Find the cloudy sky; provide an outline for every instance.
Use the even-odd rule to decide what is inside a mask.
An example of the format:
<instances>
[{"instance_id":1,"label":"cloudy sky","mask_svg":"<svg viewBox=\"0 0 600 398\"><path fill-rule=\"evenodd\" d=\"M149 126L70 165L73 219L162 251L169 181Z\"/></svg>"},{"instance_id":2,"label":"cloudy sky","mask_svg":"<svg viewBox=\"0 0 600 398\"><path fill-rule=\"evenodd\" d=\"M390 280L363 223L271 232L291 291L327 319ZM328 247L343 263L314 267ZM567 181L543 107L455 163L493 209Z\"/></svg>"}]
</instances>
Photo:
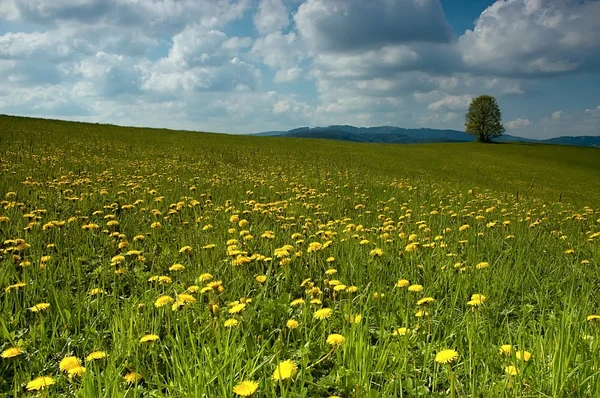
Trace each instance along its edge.
<instances>
[{"instance_id":1,"label":"cloudy sky","mask_svg":"<svg viewBox=\"0 0 600 398\"><path fill-rule=\"evenodd\" d=\"M600 0L581 0L277 0L0 0L0 113L122 124L237 133L243 133L333 124L380 125L463 129L464 115L471 97L486 93L497 97L508 133L537 138L564 135L600 135Z\"/></svg>"}]
</instances>

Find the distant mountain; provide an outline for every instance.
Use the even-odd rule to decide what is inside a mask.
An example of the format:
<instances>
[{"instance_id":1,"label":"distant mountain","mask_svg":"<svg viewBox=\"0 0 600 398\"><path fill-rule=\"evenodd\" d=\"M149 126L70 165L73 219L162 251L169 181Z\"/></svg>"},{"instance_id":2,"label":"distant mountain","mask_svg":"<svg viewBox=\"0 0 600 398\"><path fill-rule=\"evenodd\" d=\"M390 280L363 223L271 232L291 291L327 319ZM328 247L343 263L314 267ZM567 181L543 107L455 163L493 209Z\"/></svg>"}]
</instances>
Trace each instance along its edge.
<instances>
[{"instance_id":1,"label":"distant mountain","mask_svg":"<svg viewBox=\"0 0 600 398\"><path fill-rule=\"evenodd\" d=\"M446 142L471 142L475 140L473 136L461 131L447 129L447 130L423 128L415 129L409 129L389 126L369 127L358 127L347 125L332 125L327 127L302 127L286 131L272 131L254 134L258 136L277 136L301 138L316 138L340 140L358 142L389 143L423 143ZM554 144L596 147L600 147L600 136L578 136L574 137L566 136L543 140L538 140L508 135L504 135L494 140L498 142L514 142Z\"/></svg>"}]
</instances>

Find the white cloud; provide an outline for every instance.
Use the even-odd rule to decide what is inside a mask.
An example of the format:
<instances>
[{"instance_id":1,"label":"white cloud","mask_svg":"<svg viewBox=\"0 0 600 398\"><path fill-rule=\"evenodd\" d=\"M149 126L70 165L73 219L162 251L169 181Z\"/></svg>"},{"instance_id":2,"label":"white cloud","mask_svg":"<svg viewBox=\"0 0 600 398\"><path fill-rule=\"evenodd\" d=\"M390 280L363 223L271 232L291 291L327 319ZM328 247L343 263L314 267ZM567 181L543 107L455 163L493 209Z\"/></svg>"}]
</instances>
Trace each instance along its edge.
<instances>
[{"instance_id":1,"label":"white cloud","mask_svg":"<svg viewBox=\"0 0 600 398\"><path fill-rule=\"evenodd\" d=\"M593 1L537 0L508 0L497 2L487 8L478 19L473 30L468 30L459 39L458 48L462 55L467 67L478 69L499 74L519 74L528 75L550 73L562 73L593 68L599 66L600 52L600 2Z\"/></svg>"},{"instance_id":2,"label":"white cloud","mask_svg":"<svg viewBox=\"0 0 600 398\"><path fill-rule=\"evenodd\" d=\"M564 112L562 111L557 111L553 112L551 117L552 117L553 120L557 120L560 119L560 118Z\"/></svg>"},{"instance_id":3,"label":"white cloud","mask_svg":"<svg viewBox=\"0 0 600 398\"><path fill-rule=\"evenodd\" d=\"M449 95L444 98L438 101L432 103L428 105L428 109L436 111L444 108L454 110L466 110L468 107L473 97L470 95L461 95L459 96Z\"/></svg>"},{"instance_id":4,"label":"white cloud","mask_svg":"<svg viewBox=\"0 0 600 398\"><path fill-rule=\"evenodd\" d=\"M304 43L300 41L294 31L284 35L281 31L277 31L256 39L250 52L254 59L263 63L272 69L277 70L274 81L279 82L289 82L298 79L302 74L302 70L299 65L306 55Z\"/></svg>"},{"instance_id":5,"label":"white cloud","mask_svg":"<svg viewBox=\"0 0 600 398\"><path fill-rule=\"evenodd\" d=\"M532 123L527 119L518 118L516 119L508 122L504 124L505 127L509 129L518 129L526 127L531 126Z\"/></svg>"},{"instance_id":6,"label":"white cloud","mask_svg":"<svg viewBox=\"0 0 600 398\"><path fill-rule=\"evenodd\" d=\"M259 33L262 35L281 30L288 26L289 22L289 13L286 7L281 0L260 0L257 11L253 18L254 24Z\"/></svg>"}]
</instances>

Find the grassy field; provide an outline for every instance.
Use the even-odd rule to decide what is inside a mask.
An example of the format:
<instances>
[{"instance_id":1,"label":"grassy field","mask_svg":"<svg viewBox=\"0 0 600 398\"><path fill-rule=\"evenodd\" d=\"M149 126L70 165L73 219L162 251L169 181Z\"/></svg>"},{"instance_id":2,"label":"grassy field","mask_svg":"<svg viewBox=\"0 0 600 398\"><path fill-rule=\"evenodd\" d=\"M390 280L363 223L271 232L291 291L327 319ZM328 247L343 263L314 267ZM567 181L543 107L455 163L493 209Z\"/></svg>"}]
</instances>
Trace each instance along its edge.
<instances>
[{"instance_id":1,"label":"grassy field","mask_svg":"<svg viewBox=\"0 0 600 398\"><path fill-rule=\"evenodd\" d=\"M300 139L236 136L120 127L0 116L0 288L0 396L150 397L410 397L414 396L495 397L600 397L600 273L600 150L592 148L506 144L377 145Z\"/></svg>"}]
</instances>

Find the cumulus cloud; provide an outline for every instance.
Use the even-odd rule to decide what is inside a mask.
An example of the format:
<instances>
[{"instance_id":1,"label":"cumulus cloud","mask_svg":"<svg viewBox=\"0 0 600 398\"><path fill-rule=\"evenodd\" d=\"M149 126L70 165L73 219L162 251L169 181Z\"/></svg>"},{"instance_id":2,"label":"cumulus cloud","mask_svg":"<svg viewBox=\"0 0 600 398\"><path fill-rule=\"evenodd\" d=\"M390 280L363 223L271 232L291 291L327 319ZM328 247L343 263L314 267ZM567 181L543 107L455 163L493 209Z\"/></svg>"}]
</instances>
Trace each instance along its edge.
<instances>
[{"instance_id":1,"label":"cumulus cloud","mask_svg":"<svg viewBox=\"0 0 600 398\"><path fill-rule=\"evenodd\" d=\"M263 35L285 28L289 23L289 13L286 7L281 0L260 0L257 11L253 18L254 24L259 33Z\"/></svg>"},{"instance_id":2,"label":"cumulus cloud","mask_svg":"<svg viewBox=\"0 0 600 398\"><path fill-rule=\"evenodd\" d=\"M408 0L400 1L378 0L369 1L357 0L308 0L300 5L294 19L299 32L315 51L330 51L334 52L355 51L367 48L376 48L384 45L414 42L448 42L453 36L452 30L447 22L439 0Z\"/></svg>"},{"instance_id":3,"label":"cumulus cloud","mask_svg":"<svg viewBox=\"0 0 600 398\"><path fill-rule=\"evenodd\" d=\"M505 127L509 129L518 129L526 127L531 125L532 123L527 119L518 118L516 119L508 122L504 124Z\"/></svg>"},{"instance_id":4,"label":"cumulus cloud","mask_svg":"<svg viewBox=\"0 0 600 398\"><path fill-rule=\"evenodd\" d=\"M477 20L473 30L468 30L459 38L458 47L468 67L504 75L509 74L532 75L565 73L594 68L599 65L600 55L600 2L595 1L535 0L509 0L498 1L486 9Z\"/></svg>"}]
</instances>

